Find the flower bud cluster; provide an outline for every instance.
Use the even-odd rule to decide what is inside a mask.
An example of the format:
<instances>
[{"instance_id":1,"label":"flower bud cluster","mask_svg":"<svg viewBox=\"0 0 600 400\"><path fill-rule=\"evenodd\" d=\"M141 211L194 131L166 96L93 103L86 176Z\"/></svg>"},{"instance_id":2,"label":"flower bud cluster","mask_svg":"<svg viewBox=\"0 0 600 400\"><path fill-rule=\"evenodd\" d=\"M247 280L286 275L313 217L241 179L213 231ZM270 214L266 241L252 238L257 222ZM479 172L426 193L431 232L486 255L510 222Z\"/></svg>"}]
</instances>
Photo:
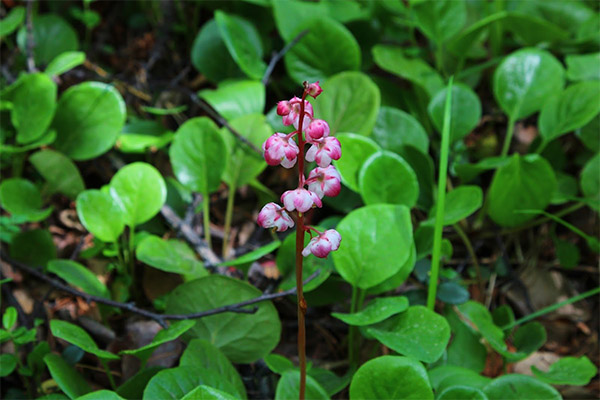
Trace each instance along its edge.
<instances>
[{"instance_id":1,"label":"flower bud cluster","mask_svg":"<svg viewBox=\"0 0 600 400\"><path fill-rule=\"evenodd\" d=\"M296 189L286 191L281 197L282 207L275 203L267 203L259 213L257 221L262 228L273 228L279 231L284 231L294 226L294 221L287 212L297 211L300 217L313 207L322 207L322 197L327 196L337 196L341 191L340 175L331 162L341 157L341 149L340 142L330 134L330 128L326 121L314 118L313 106L305 99L307 95L316 98L322 91L319 82L310 84L306 83L302 98L294 97L287 101L280 101L277 106L277 114L282 117L283 124L287 126L292 125L296 130L289 134L276 133L267 139L262 146L265 160L270 166L280 165L286 168L291 168L300 160L315 161L318 166L309 173L308 178L304 177L304 171L300 170L299 184ZM302 253L305 257L311 253L323 259L331 252L339 248L341 237L333 228L322 233L311 227L305 227L309 233L316 232L317 236L313 237ZM311 145L304 155L304 144ZM299 146L293 138L297 135ZM303 162L298 163L303 167Z\"/></svg>"}]
</instances>

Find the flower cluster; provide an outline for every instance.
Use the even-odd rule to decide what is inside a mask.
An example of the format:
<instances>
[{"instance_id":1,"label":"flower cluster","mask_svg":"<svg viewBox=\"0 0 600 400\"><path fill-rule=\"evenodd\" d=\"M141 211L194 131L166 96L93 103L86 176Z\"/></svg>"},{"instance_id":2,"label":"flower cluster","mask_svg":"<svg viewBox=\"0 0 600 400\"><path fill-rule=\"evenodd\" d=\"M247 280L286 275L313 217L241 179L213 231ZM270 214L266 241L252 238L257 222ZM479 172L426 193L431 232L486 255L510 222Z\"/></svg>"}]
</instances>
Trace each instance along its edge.
<instances>
[{"instance_id":1,"label":"flower cluster","mask_svg":"<svg viewBox=\"0 0 600 400\"><path fill-rule=\"evenodd\" d=\"M291 168L298 163L299 167L299 183L296 189L286 191L281 197L282 207L275 203L267 203L259 213L257 223L264 228L274 228L278 231L284 231L294 226L294 221L288 213L296 210L299 218L303 218L303 214L314 207L322 207L322 197L327 196L337 196L341 191L340 175L331 162L341 157L341 149L340 142L330 134L330 128L326 121L314 118L313 106L306 100L306 96L317 97L322 91L319 82L309 84L305 82L302 98L294 97L287 101L280 101L277 106L277 112L286 127L292 125L296 130L288 134L276 133L267 139L262 146L266 162L271 166L280 165L286 168ZM305 257L311 253L323 259L331 252L339 248L341 237L339 233L332 229L323 232L301 225L311 236L316 233L302 253ZM318 166L309 173L308 178L304 177L304 160L315 162ZM311 145L304 155L304 144ZM294 139L297 134L298 145Z\"/></svg>"}]
</instances>

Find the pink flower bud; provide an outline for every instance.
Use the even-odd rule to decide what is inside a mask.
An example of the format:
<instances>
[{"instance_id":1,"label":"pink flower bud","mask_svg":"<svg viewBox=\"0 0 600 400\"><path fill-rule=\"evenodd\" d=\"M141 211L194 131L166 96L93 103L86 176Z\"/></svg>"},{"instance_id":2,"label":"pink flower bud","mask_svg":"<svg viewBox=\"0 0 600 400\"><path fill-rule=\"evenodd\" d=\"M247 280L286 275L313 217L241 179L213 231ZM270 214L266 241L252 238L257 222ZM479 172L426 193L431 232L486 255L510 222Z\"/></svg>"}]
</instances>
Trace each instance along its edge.
<instances>
[{"instance_id":1,"label":"pink flower bud","mask_svg":"<svg viewBox=\"0 0 600 400\"><path fill-rule=\"evenodd\" d=\"M284 205L285 209L290 212L296 210L303 213L311 209L315 205L318 207L322 207L322 203L319 197L314 193L308 190L301 188L293 190L289 190L283 193L281 200Z\"/></svg>"},{"instance_id":2,"label":"pink flower bud","mask_svg":"<svg viewBox=\"0 0 600 400\"><path fill-rule=\"evenodd\" d=\"M334 197L338 195L341 189L340 176L338 172L334 166L331 165L322 169L318 167L311 171L307 180L309 190L317 194L322 199L324 195Z\"/></svg>"},{"instance_id":3,"label":"pink flower bud","mask_svg":"<svg viewBox=\"0 0 600 400\"><path fill-rule=\"evenodd\" d=\"M318 165L320 167L324 168L330 165L332 160L338 160L341 156L341 146L339 140L334 137L326 137L321 140L312 144L306 154L306 160L310 162L315 161Z\"/></svg>"},{"instance_id":4,"label":"pink flower bud","mask_svg":"<svg viewBox=\"0 0 600 400\"><path fill-rule=\"evenodd\" d=\"M294 226L294 222L284 209L275 203L271 202L266 204L261 210L258 216L257 221L258 225L264 228L277 228L276 230L281 232L286 230Z\"/></svg>"},{"instance_id":5,"label":"pink flower bud","mask_svg":"<svg viewBox=\"0 0 600 400\"><path fill-rule=\"evenodd\" d=\"M297 129L298 129L300 117L301 105L301 99L297 97L293 97L288 103L290 107L290 110L288 114L283 115L282 121L285 126L293 125ZM303 130L305 130L308 125L313 117L313 110L312 106L309 102L305 100L304 102L305 106L304 111L305 112L303 124ZM278 109L279 111L279 104Z\"/></svg>"},{"instance_id":6,"label":"pink flower bud","mask_svg":"<svg viewBox=\"0 0 600 400\"><path fill-rule=\"evenodd\" d=\"M341 235L337 231L333 229L329 229L315 237L311 239L309 243L302 252L302 255L306 257L311 253L320 258L325 258L330 252L338 249L340 245L341 239Z\"/></svg>"},{"instance_id":7,"label":"pink flower bud","mask_svg":"<svg viewBox=\"0 0 600 400\"><path fill-rule=\"evenodd\" d=\"M277 105L277 114L281 116L284 116L289 114L291 110L291 106L288 101L279 101Z\"/></svg>"},{"instance_id":8,"label":"pink flower bud","mask_svg":"<svg viewBox=\"0 0 600 400\"><path fill-rule=\"evenodd\" d=\"M328 136L330 132L330 128L326 121L319 119L313 119L310 123L306 129L306 137L308 141L312 143L313 141L321 139Z\"/></svg>"},{"instance_id":9,"label":"pink flower bud","mask_svg":"<svg viewBox=\"0 0 600 400\"><path fill-rule=\"evenodd\" d=\"M282 133L275 133L266 140L262 145L265 160L270 165L281 165L286 168L290 168L294 166L296 162L299 149L292 137L287 138L287 135Z\"/></svg>"},{"instance_id":10,"label":"pink flower bud","mask_svg":"<svg viewBox=\"0 0 600 400\"><path fill-rule=\"evenodd\" d=\"M322 91L322 89L319 84L319 81L316 82L308 85L307 91L308 95L313 96L311 97L316 98Z\"/></svg>"}]
</instances>

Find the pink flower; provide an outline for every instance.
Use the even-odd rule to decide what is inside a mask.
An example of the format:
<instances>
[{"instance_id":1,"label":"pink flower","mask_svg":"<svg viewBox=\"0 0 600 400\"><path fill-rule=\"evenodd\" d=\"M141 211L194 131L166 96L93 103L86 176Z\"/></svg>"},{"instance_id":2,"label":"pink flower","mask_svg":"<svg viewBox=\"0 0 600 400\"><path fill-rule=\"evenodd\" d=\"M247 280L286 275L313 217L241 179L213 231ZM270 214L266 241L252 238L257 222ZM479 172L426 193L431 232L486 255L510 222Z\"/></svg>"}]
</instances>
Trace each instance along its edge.
<instances>
[{"instance_id":1,"label":"pink flower","mask_svg":"<svg viewBox=\"0 0 600 400\"><path fill-rule=\"evenodd\" d=\"M278 102L278 114L283 116L282 121L285 126L293 125L297 130L300 117L301 99L297 97L293 97L289 102L287 102L290 108L289 113L283 104L281 107L281 112L287 112L287 114L279 114L280 107ZM313 110L312 106L309 102L305 100L304 112L305 112L303 124L303 130L305 130L308 125L313 117Z\"/></svg>"},{"instance_id":2,"label":"pink flower","mask_svg":"<svg viewBox=\"0 0 600 400\"><path fill-rule=\"evenodd\" d=\"M325 258L330 252L338 249L340 245L341 239L341 235L337 231L333 229L329 229L315 237L311 239L309 243L302 252L302 255L306 257L311 253L320 258Z\"/></svg>"},{"instance_id":3,"label":"pink flower","mask_svg":"<svg viewBox=\"0 0 600 400\"><path fill-rule=\"evenodd\" d=\"M272 166L281 164L284 168L290 168L294 166L296 162L299 149L292 137L287 138L287 135L282 133L275 133L264 142L262 147L263 149L264 157L267 163Z\"/></svg>"},{"instance_id":4,"label":"pink flower","mask_svg":"<svg viewBox=\"0 0 600 400\"><path fill-rule=\"evenodd\" d=\"M319 197L314 193L308 190L301 188L293 190L289 190L283 193L281 197L281 201L284 205L285 209L290 212L296 210L303 213L311 209L314 204L318 207L322 207L322 203Z\"/></svg>"},{"instance_id":5,"label":"pink flower","mask_svg":"<svg viewBox=\"0 0 600 400\"><path fill-rule=\"evenodd\" d=\"M312 145L306 154L306 160L311 162L315 160L319 167L323 168L329 166L332 160L338 160L341 156L341 145L337 138L333 137L326 137L321 140L314 143Z\"/></svg>"},{"instance_id":6,"label":"pink flower","mask_svg":"<svg viewBox=\"0 0 600 400\"><path fill-rule=\"evenodd\" d=\"M306 129L306 137L309 142L313 142L329 135L330 131L329 126L326 121L319 119L313 119L310 123Z\"/></svg>"},{"instance_id":7,"label":"pink flower","mask_svg":"<svg viewBox=\"0 0 600 400\"><path fill-rule=\"evenodd\" d=\"M319 84L319 81L316 82L308 85L307 90L308 95L313 96L311 97L316 98L322 91L322 89Z\"/></svg>"},{"instance_id":8,"label":"pink flower","mask_svg":"<svg viewBox=\"0 0 600 400\"><path fill-rule=\"evenodd\" d=\"M294 222L284 209L275 203L271 202L266 204L261 210L258 216L257 221L258 225L264 228L277 228L277 231L284 231L294 226Z\"/></svg>"},{"instance_id":9,"label":"pink flower","mask_svg":"<svg viewBox=\"0 0 600 400\"><path fill-rule=\"evenodd\" d=\"M289 102L287 101L279 101L277 105L277 114L281 116L284 116L289 114L291 110L291 106Z\"/></svg>"},{"instance_id":10,"label":"pink flower","mask_svg":"<svg viewBox=\"0 0 600 400\"><path fill-rule=\"evenodd\" d=\"M324 195L334 197L338 195L341 189L340 176L338 172L334 166L330 165L328 167L322 168L318 167L311 171L307 180L309 190L317 194L322 199Z\"/></svg>"}]
</instances>

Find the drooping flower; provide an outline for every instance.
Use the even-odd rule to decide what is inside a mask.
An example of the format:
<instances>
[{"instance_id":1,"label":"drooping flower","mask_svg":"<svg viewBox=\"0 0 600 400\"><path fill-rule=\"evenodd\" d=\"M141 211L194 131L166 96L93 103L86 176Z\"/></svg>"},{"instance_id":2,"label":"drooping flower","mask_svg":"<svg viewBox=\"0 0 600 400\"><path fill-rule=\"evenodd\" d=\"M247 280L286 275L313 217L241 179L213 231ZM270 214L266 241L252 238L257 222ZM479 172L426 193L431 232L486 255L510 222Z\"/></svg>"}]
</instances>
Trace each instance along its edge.
<instances>
[{"instance_id":1,"label":"drooping flower","mask_svg":"<svg viewBox=\"0 0 600 400\"><path fill-rule=\"evenodd\" d=\"M326 121L319 119L313 119L309 124L306 130L306 139L311 143L312 143L325 137L329 136L330 130L329 126Z\"/></svg>"},{"instance_id":2,"label":"drooping flower","mask_svg":"<svg viewBox=\"0 0 600 400\"><path fill-rule=\"evenodd\" d=\"M264 228L276 228L277 231L284 231L294 226L294 222L293 220L282 207L275 203L271 202L265 205L261 210L258 215L257 220L258 225Z\"/></svg>"},{"instance_id":3,"label":"drooping flower","mask_svg":"<svg viewBox=\"0 0 600 400\"><path fill-rule=\"evenodd\" d=\"M267 163L272 166L281 164L284 168L290 168L294 166L296 162L299 149L293 138L289 137L285 134L281 133L275 133L264 142L262 147L263 149L264 157Z\"/></svg>"},{"instance_id":4,"label":"drooping flower","mask_svg":"<svg viewBox=\"0 0 600 400\"><path fill-rule=\"evenodd\" d=\"M325 168L330 165L332 160L338 160L341 156L341 146L339 140L334 137L326 137L321 140L312 144L312 145L306 154L306 160L311 162L315 160L319 167Z\"/></svg>"},{"instance_id":5,"label":"drooping flower","mask_svg":"<svg viewBox=\"0 0 600 400\"><path fill-rule=\"evenodd\" d=\"M283 193L281 197L281 201L287 211L292 211L296 210L303 213L311 209L315 205L318 207L322 207L322 203L318 195L308 190L302 188L298 188L294 190L289 190Z\"/></svg>"},{"instance_id":6,"label":"drooping flower","mask_svg":"<svg viewBox=\"0 0 600 400\"><path fill-rule=\"evenodd\" d=\"M280 107L278 102L278 114L283 116L282 121L285 126L293 125L297 130L300 118L301 104L302 100L298 97L294 97L288 101L286 106L285 104ZM305 100L304 103L304 113L303 130L305 130L308 125L313 117L313 110L312 106L309 102ZM280 108L282 112L286 112L283 114L279 114ZM287 108L287 107L289 107L289 112Z\"/></svg>"},{"instance_id":7,"label":"drooping flower","mask_svg":"<svg viewBox=\"0 0 600 400\"><path fill-rule=\"evenodd\" d=\"M306 246L302 252L302 255L306 257L311 253L320 258L325 258L330 252L338 249L340 245L341 239L341 235L337 231L333 229L329 229L315 237L311 239L307 246Z\"/></svg>"},{"instance_id":8,"label":"drooping flower","mask_svg":"<svg viewBox=\"0 0 600 400\"><path fill-rule=\"evenodd\" d=\"M309 190L317 194L322 199L324 195L334 197L340 193L341 188L340 177L339 173L333 165L330 165L324 168L317 167L311 171L307 180Z\"/></svg>"},{"instance_id":9,"label":"drooping flower","mask_svg":"<svg viewBox=\"0 0 600 400\"><path fill-rule=\"evenodd\" d=\"M319 81L317 81L317 82L309 84L307 88L307 94L315 98L322 92L322 89L319 84Z\"/></svg>"}]
</instances>

